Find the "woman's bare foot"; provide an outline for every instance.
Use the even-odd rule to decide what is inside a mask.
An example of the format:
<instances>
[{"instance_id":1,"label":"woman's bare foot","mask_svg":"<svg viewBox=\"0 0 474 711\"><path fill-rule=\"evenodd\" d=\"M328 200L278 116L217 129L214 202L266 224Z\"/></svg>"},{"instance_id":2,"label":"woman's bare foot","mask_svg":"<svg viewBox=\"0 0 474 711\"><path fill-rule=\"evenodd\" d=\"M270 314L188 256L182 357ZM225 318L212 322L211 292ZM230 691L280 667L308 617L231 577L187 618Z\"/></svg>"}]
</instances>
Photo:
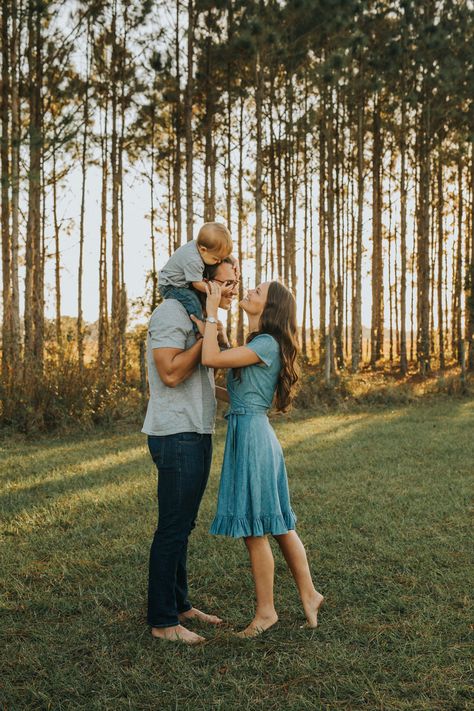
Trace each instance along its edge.
<instances>
[{"instance_id":1,"label":"woman's bare foot","mask_svg":"<svg viewBox=\"0 0 474 711\"><path fill-rule=\"evenodd\" d=\"M219 625L224 621L222 619L214 615L205 613L193 607L189 610L179 614L178 617L181 622L192 620L196 620L201 621L208 624Z\"/></svg>"},{"instance_id":2,"label":"woman's bare foot","mask_svg":"<svg viewBox=\"0 0 474 711\"><path fill-rule=\"evenodd\" d=\"M278 616L276 612L269 616L258 616L257 614L250 624L243 630L237 634L238 637L243 638L253 638L263 633L275 624L278 620Z\"/></svg>"},{"instance_id":3,"label":"woman's bare foot","mask_svg":"<svg viewBox=\"0 0 474 711\"><path fill-rule=\"evenodd\" d=\"M180 625L170 627L160 628L151 627L151 633L154 638L163 639L169 641L178 641L190 645L199 644L206 641L205 638L187 629L181 625Z\"/></svg>"},{"instance_id":4,"label":"woman's bare foot","mask_svg":"<svg viewBox=\"0 0 474 711\"><path fill-rule=\"evenodd\" d=\"M319 593L315 591L314 595L309 599L307 601L303 600L303 606L307 621L303 627L313 628L317 627L318 623L318 613L324 601L324 597Z\"/></svg>"}]
</instances>

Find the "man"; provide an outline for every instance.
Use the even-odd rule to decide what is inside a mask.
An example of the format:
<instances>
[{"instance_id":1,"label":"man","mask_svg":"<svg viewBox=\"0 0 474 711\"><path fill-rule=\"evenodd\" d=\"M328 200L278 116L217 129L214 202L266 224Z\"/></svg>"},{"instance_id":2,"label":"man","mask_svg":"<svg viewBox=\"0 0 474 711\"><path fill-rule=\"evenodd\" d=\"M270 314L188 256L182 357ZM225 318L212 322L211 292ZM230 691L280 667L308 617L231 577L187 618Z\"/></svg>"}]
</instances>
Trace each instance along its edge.
<instances>
[{"instance_id":1,"label":"man","mask_svg":"<svg viewBox=\"0 0 474 711\"><path fill-rule=\"evenodd\" d=\"M202 340L194 334L192 322L184 307L175 299L167 299L153 313L150 320L147 344L147 352L150 398L142 431L147 434L150 452L159 472L158 483L159 518L150 552L148 598L148 622L154 637L194 644L204 641L203 637L186 628L183 623L194 618L212 624L219 624L222 620L194 608L188 600L187 575L187 547L189 534L194 527L200 503L207 483L211 463L216 404L213 370L200 365ZM238 265L231 256L210 270L209 277L221 284L223 291L220 308L229 309L233 298L237 295L238 277Z\"/></svg>"}]
</instances>

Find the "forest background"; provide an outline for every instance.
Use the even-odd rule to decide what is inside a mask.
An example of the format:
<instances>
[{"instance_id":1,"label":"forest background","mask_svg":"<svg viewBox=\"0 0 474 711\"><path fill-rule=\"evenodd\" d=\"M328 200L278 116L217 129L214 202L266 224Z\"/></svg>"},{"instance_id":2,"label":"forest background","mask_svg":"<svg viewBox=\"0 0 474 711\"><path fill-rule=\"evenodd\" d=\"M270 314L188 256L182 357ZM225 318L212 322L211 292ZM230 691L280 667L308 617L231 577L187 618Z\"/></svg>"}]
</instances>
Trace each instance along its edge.
<instances>
[{"instance_id":1,"label":"forest background","mask_svg":"<svg viewBox=\"0 0 474 711\"><path fill-rule=\"evenodd\" d=\"M360 396L369 381L387 398L390 388L437 381L434 387L467 388L474 361L474 71L474 4L468 0L290 0L241 0L160 2L1 0L0 168L1 174L2 304L1 423L26 431L73 423L96 423L139 410L145 399L144 340L147 318L158 302L157 272L172 251L195 236L201 221L218 220L229 224L244 276L239 291L263 279L282 278L297 296L305 370L299 405ZM244 341L242 313L236 308L228 314L227 331L235 344Z\"/></svg>"}]
</instances>

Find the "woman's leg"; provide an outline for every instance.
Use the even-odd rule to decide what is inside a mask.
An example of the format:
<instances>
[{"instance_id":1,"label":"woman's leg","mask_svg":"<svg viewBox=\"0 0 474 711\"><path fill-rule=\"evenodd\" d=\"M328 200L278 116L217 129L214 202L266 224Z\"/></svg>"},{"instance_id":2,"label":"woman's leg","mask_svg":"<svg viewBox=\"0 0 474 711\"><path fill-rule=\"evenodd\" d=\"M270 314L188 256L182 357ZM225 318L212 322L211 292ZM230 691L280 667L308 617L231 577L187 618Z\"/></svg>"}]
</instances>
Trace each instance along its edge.
<instances>
[{"instance_id":1,"label":"woman's leg","mask_svg":"<svg viewBox=\"0 0 474 711\"><path fill-rule=\"evenodd\" d=\"M278 543L296 583L303 605L309 627L317 627L317 621L318 611L324 599L322 595L316 591L312 579L308 563L305 549L296 532L293 530L285 534L274 536Z\"/></svg>"},{"instance_id":2,"label":"woman's leg","mask_svg":"<svg viewBox=\"0 0 474 711\"><path fill-rule=\"evenodd\" d=\"M256 636L270 627L277 622L278 618L274 605L273 593L274 571L274 561L273 556L267 536L260 537L248 537L244 539L249 553L255 586L257 603L255 617L245 630L238 635L246 638Z\"/></svg>"}]
</instances>

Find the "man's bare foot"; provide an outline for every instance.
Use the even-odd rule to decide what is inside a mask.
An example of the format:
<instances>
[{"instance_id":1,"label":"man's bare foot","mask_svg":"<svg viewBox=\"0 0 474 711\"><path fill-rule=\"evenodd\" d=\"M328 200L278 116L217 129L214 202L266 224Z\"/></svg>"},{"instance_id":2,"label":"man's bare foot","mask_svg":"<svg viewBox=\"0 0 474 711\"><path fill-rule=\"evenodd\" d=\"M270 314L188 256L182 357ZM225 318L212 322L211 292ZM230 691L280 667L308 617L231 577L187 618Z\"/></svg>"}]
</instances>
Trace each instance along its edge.
<instances>
[{"instance_id":1,"label":"man's bare foot","mask_svg":"<svg viewBox=\"0 0 474 711\"><path fill-rule=\"evenodd\" d=\"M198 644L206 641L205 638L187 629L181 625L176 625L176 626L161 628L151 627L151 633L154 638L163 639L168 641L181 642L191 645Z\"/></svg>"},{"instance_id":2,"label":"man's bare foot","mask_svg":"<svg viewBox=\"0 0 474 711\"><path fill-rule=\"evenodd\" d=\"M189 610L178 615L180 622L183 622L191 620L197 620L208 624L219 625L224 621L222 619L214 615L205 613L193 607Z\"/></svg>"},{"instance_id":3,"label":"man's bare foot","mask_svg":"<svg viewBox=\"0 0 474 711\"><path fill-rule=\"evenodd\" d=\"M303 626L309 628L316 628L318 624L318 613L324 601L324 597L316 591L313 597L307 601L303 601L303 605L307 621Z\"/></svg>"},{"instance_id":4,"label":"man's bare foot","mask_svg":"<svg viewBox=\"0 0 474 711\"><path fill-rule=\"evenodd\" d=\"M278 620L278 616L276 612L269 616L256 616L246 628L237 634L238 637L243 638L253 638L263 633L275 624Z\"/></svg>"}]
</instances>

